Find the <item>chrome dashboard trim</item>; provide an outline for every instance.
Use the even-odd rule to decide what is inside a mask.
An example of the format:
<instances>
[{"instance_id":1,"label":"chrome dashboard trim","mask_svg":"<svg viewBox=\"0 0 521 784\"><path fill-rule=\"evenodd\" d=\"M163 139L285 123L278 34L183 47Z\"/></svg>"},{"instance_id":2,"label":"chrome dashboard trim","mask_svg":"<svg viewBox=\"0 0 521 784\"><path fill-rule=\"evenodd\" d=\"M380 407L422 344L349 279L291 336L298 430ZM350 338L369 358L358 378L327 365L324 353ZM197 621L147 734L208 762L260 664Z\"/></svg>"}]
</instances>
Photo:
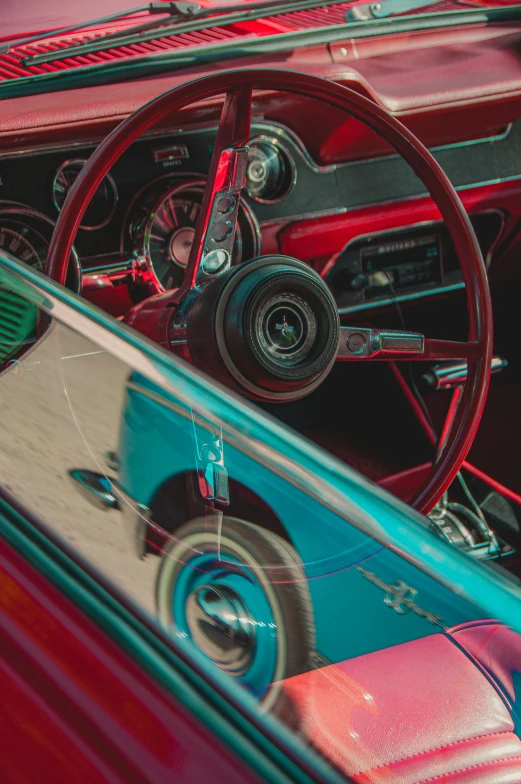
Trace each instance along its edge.
<instances>
[{"instance_id":1,"label":"chrome dashboard trim","mask_svg":"<svg viewBox=\"0 0 521 784\"><path fill-rule=\"evenodd\" d=\"M325 173L334 171L336 168L383 160L400 156L396 153L368 158L358 161L348 161L335 164L321 165L316 163L300 138L292 129L279 122L252 118L252 128L258 127L272 134L274 130L279 135L285 135L299 147L309 166L317 172ZM0 160L14 158L26 155L44 154L81 148L88 149L95 149L103 140L107 134L94 140L90 140L43 145L32 145L19 150L0 152ZM214 122L207 124L190 125L182 128L145 133L136 141L159 138L166 138L171 136L196 133L202 131L217 130L218 126ZM451 143L427 148L431 151L435 151L504 140L510 132L514 123L509 123L501 133L491 136Z\"/></svg>"},{"instance_id":2,"label":"chrome dashboard trim","mask_svg":"<svg viewBox=\"0 0 521 784\"><path fill-rule=\"evenodd\" d=\"M510 133L514 124L511 122L505 126L505 130L497 134L487 137L482 137L472 140L468 140L441 145L429 149L436 151L447 149L453 149L455 148L484 143L491 143L504 140Z\"/></svg>"},{"instance_id":3,"label":"chrome dashboard trim","mask_svg":"<svg viewBox=\"0 0 521 784\"><path fill-rule=\"evenodd\" d=\"M336 215L345 214L350 211L350 208L344 207L339 207L337 208L331 208L322 210L312 211L300 214L297 216L285 216L278 219L267 219L259 222L259 226L267 228L271 226L278 226L280 231L288 225L303 221L308 219L326 217Z\"/></svg>"},{"instance_id":4,"label":"chrome dashboard trim","mask_svg":"<svg viewBox=\"0 0 521 784\"><path fill-rule=\"evenodd\" d=\"M109 276L118 274L127 273L129 274L133 272L134 266L136 259L129 255L127 259L121 259L121 261L94 266L85 266L83 270L84 275L90 276L91 275L105 274ZM82 260L83 263L88 262L102 258L102 256L98 256L96 257L89 257ZM112 257L114 257L114 254L106 254Z\"/></svg>"},{"instance_id":5,"label":"chrome dashboard trim","mask_svg":"<svg viewBox=\"0 0 521 784\"><path fill-rule=\"evenodd\" d=\"M98 138L66 143L59 143L44 145L35 145L24 148L20 150L0 152L0 160L14 158L26 155L48 154L80 148L87 149L95 149L104 139L108 133ZM168 130L162 129L158 131L145 133L136 141L166 138L172 136L206 130L217 129L216 123L209 123Z\"/></svg>"},{"instance_id":6,"label":"chrome dashboard trim","mask_svg":"<svg viewBox=\"0 0 521 784\"><path fill-rule=\"evenodd\" d=\"M339 308L338 311L340 315L349 314L366 310L371 310L382 307L392 305L398 302L410 301L453 291L466 287L463 281L456 283L434 288L427 291L418 292L411 292L407 294L399 295L363 303L349 307Z\"/></svg>"},{"instance_id":7,"label":"chrome dashboard trim","mask_svg":"<svg viewBox=\"0 0 521 784\"><path fill-rule=\"evenodd\" d=\"M477 145L485 143L492 143L506 139L509 135L514 123L509 123L505 131L497 135L459 142L452 143L430 147L426 148L432 153L445 150ZM386 160L401 158L398 153L391 153L386 155L339 163L334 165L334 168L343 168L371 163L375 163Z\"/></svg>"},{"instance_id":8,"label":"chrome dashboard trim","mask_svg":"<svg viewBox=\"0 0 521 784\"><path fill-rule=\"evenodd\" d=\"M252 131L263 133L277 137L277 142L281 136L287 141L292 142L298 150L307 166L316 173L332 173L340 166L349 165L351 161L344 164L320 165L315 162L300 137L291 129L281 123L274 121L266 121L262 117L252 118L251 127ZM28 155L49 154L60 152L67 152L74 149L94 150L103 141L105 135L94 141L90 140L61 144L28 147L21 150L5 152L0 152L0 161ZM138 139L133 144L148 140L161 139L169 139L173 136L191 135L206 131L217 131L218 126L214 122L206 124L203 123L170 130L162 130L144 134ZM199 176L205 173L197 172ZM382 158L394 156L382 156Z\"/></svg>"},{"instance_id":9,"label":"chrome dashboard trim","mask_svg":"<svg viewBox=\"0 0 521 784\"><path fill-rule=\"evenodd\" d=\"M266 121L259 117L252 119L252 131L270 134L294 145L302 160L309 169L318 174L331 174L341 169L400 158L397 153L324 166L318 165L312 158L300 137L288 127L276 121ZM362 209L389 204L397 204L428 196L428 191L420 191L412 195L392 199L378 200L361 205L341 206L322 211L313 211L286 216L281 219L281 223L312 218L322 215L340 214L346 211ZM35 155L75 149L95 149L101 140L51 145L43 147L36 146L13 152L0 152L0 160L14 158L24 155ZM216 123L202 124L144 134L137 142L156 139L170 139L175 135L184 136L217 129ZM502 141L508 137L514 124L510 123L502 133L492 136L428 148L433 152ZM457 191L471 189L504 182L521 180L521 172L517 175L487 179L460 186L455 186ZM202 172L183 172L178 175L188 176L192 175L201 176ZM265 221L259 221L261 226L276 223L272 218ZM146 183L141 190L147 188L150 183Z\"/></svg>"},{"instance_id":10,"label":"chrome dashboard trim","mask_svg":"<svg viewBox=\"0 0 521 784\"><path fill-rule=\"evenodd\" d=\"M360 160L340 162L335 164L321 165L316 163L300 138L293 130L283 124L276 121L263 121L257 122L252 121L252 125L261 126L267 129L277 129L280 135L286 136L298 147L305 161L311 169L317 173L331 173L339 169L402 157L397 153L390 153L385 155L366 158ZM503 131L496 135L430 147L428 149L431 153L456 148L476 145L484 143L492 143L505 140L512 130L513 123L509 123ZM464 187L475 187L472 185Z\"/></svg>"}]
</instances>

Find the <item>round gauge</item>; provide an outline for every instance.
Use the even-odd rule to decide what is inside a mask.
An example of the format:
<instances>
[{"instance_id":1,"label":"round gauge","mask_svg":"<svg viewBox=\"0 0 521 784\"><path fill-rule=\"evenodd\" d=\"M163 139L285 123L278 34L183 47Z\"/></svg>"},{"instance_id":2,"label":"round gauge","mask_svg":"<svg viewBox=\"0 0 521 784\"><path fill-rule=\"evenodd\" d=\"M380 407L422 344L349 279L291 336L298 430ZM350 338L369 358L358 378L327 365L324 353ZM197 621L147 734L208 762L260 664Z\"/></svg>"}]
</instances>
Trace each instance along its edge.
<instances>
[{"instance_id":1,"label":"round gauge","mask_svg":"<svg viewBox=\"0 0 521 784\"><path fill-rule=\"evenodd\" d=\"M0 202L0 254L4 252L29 265L40 272L44 271L47 254L54 224L45 216L25 206L10 202ZM47 328L39 315L37 306L9 286L0 282L0 371L9 363L16 360L21 354L31 347L39 334ZM68 271L66 285L75 292L79 292L81 284L81 276L78 255L73 251Z\"/></svg>"},{"instance_id":2,"label":"round gauge","mask_svg":"<svg viewBox=\"0 0 521 784\"><path fill-rule=\"evenodd\" d=\"M80 228L87 230L94 230L102 228L110 222L116 210L118 194L113 178L108 174L102 181L95 193L84 215ZM58 169L55 175L52 188L53 201L56 208L60 212L69 190L86 162L86 159L76 159L64 162Z\"/></svg>"},{"instance_id":3,"label":"round gauge","mask_svg":"<svg viewBox=\"0 0 521 784\"><path fill-rule=\"evenodd\" d=\"M249 147L246 186L247 194L254 200L261 203L275 203L280 201L290 193L296 181L296 170L293 158L287 149L275 139L269 137L259 136L249 142Z\"/></svg>"},{"instance_id":4,"label":"round gauge","mask_svg":"<svg viewBox=\"0 0 521 784\"><path fill-rule=\"evenodd\" d=\"M32 267L40 272L44 271L50 241L55 224L47 217L25 206L10 202L0 202L0 251L5 251L16 258ZM72 252L65 286L78 294L81 287L81 274L79 262L76 251Z\"/></svg>"},{"instance_id":5,"label":"round gauge","mask_svg":"<svg viewBox=\"0 0 521 784\"><path fill-rule=\"evenodd\" d=\"M130 232L137 255L145 259L147 264L152 272L159 289L172 289L181 285L189 259L204 190L204 179L180 183L169 176L166 181L155 183L144 199L140 210L135 213L130 225ZM242 259L251 258L259 253L259 237L258 226L252 213L247 205L241 205L239 212L232 264L238 264Z\"/></svg>"}]
</instances>

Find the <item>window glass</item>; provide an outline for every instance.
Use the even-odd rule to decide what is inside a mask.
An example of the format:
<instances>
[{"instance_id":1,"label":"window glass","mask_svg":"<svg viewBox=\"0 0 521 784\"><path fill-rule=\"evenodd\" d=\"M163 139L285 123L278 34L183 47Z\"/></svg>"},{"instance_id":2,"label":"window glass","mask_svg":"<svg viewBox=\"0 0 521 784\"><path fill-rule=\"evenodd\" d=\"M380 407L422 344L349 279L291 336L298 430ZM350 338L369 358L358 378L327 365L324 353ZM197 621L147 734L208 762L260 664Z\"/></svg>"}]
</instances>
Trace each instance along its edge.
<instances>
[{"instance_id":1,"label":"window glass","mask_svg":"<svg viewBox=\"0 0 521 784\"><path fill-rule=\"evenodd\" d=\"M433 700L457 725L467 714L467 698L482 677L477 671L459 670L457 635L491 617L517 626L518 587L492 571L484 581L483 569L432 537L419 515L300 437L208 379L33 272L10 273L7 262L0 269L2 371L0 375L1 430L0 473L2 486L153 618L173 642L212 663L256 699L256 711L285 723L294 734L348 775L389 763L386 739L392 717L420 698L429 706ZM406 719L395 722L391 757L410 747ZM23 310L25 321L15 332L10 327L14 313Z\"/></svg>"}]
</instances>

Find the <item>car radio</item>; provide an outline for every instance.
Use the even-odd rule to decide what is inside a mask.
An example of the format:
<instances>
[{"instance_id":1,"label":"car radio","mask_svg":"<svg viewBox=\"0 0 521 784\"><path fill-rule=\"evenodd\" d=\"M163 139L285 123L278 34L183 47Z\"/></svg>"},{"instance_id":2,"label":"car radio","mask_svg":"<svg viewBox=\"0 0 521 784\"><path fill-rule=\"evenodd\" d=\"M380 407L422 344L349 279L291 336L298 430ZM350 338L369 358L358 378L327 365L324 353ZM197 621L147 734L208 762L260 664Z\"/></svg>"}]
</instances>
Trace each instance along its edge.
<instances>
[{"instance_id":1,"label":"car radio","mask_svg":"<svg viewBox=\"0 0 521 784\"><path fill-rule=\"evenodd\" d=\"M384 304L391 299L406 299L429 294L441 289L463 286L461 272L453 243L445 224L441 221L358 237L348 243L325 278L341 310L356 307L367 307L370 303ZM484 212L471 217L484 257L488 256L502 226L502 215L497 212Z\"/></svg>"},{"instance_id":2,"label":"car radio","mask_svg":"<svg viewBox=\"0 0 521 784\"><path fill-rule=\"evenodd\" d=\"M420 283L431 282L442 282L441 239L439 234L414 236L408 236L375 243L360 249L359 267L360 271L357 285L364 288L366 294L377 293L384 287L393 286L396 290Z\"/></svg>"}]
</instances>

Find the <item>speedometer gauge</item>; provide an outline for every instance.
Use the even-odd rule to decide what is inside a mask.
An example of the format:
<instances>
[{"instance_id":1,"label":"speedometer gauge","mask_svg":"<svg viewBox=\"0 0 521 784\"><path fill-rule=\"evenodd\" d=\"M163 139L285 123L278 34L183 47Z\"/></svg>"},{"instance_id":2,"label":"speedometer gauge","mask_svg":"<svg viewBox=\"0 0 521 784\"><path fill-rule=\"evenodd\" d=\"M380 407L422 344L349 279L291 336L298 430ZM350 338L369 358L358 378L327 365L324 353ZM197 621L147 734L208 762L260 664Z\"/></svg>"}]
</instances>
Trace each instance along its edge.
<instances>
[{"instance_id":1,"label":"speedometer gauge","mask_svg":"<svg viewBox=\"0 0 521 784\"><path fill-rule=\"evenodd\" d=\"M113 179L108 173L102 181L91 200L79 228L87 230L94 230L102 228L109 223L113 216L117 205L117 189ZM68 192L86 163L86 159L75 159L66 161L59 167L55 175L52 188L53 203L59 212L65 201Z\"/></svg>"},{"instance_id":2,"label":"speedometer gauge","mask_svg":"<svg viewBox=\"0 0 521 784\"><path fill-rule=\"evenodd\" d=\"M196 222L200 209L200 190L183 191L179 193L172 192L163 198L147 225L145 236L145 244L148 250L149 257L153 262L155 273L165 289L171 289L181 281L188 262L195 233Z\"/></svg>"},{"instance_id":3,"label":"speedometer gauge","mask_svg":"<svg viewBox=\"0 0 521 784\"><path fill-rule=\"evenodd\" d=\"M205 181L201 179L180 182L175 176L168 175L145 189L138 197L132 208L129 232L135 254L145 266L153 279L156 290L173 289L182 284L189 259L204 190ZM258 225L249 207L243 204L239 211L232 264L236 264L245 259L258 255L260 247Z\"/></svg>"}]
</instances>

